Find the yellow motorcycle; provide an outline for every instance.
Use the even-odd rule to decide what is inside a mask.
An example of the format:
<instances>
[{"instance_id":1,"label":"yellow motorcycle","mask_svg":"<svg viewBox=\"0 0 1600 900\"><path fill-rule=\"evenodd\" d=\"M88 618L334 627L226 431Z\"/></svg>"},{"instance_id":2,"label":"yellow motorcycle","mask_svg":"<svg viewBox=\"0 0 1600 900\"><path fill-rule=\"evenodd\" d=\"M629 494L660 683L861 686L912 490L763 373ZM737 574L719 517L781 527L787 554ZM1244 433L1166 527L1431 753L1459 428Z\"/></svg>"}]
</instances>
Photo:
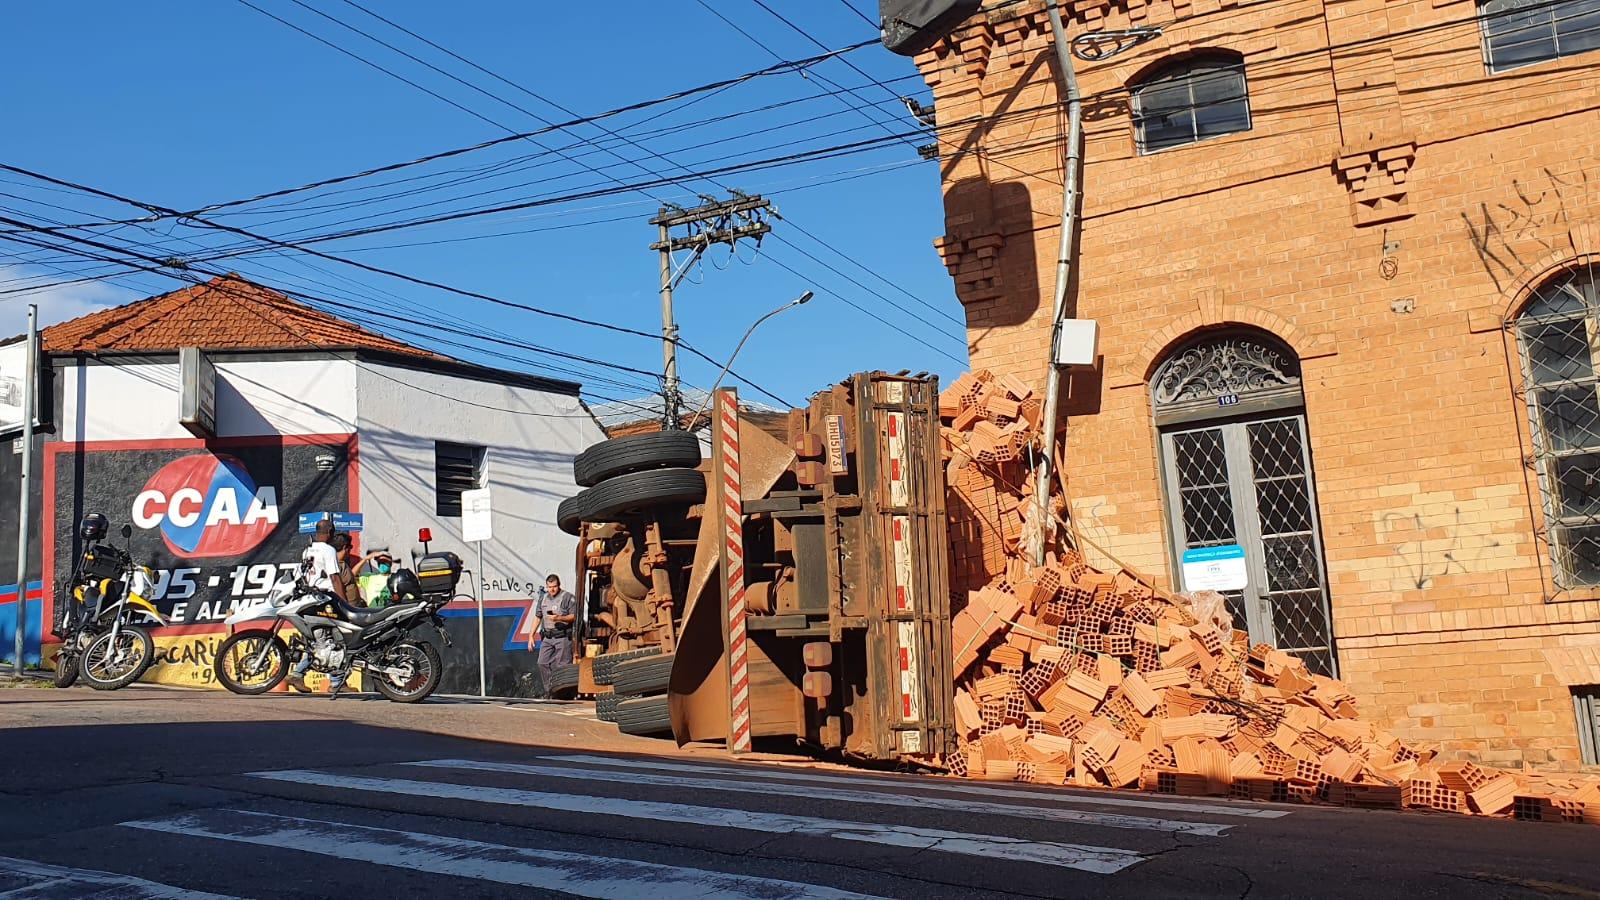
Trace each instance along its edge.
<instances>
[{"instance_id":1,"label":"yellow motorcycle","mask_svg":"<svg viewBox=\"0 0 1600 900\"><path fill-rule=\"evenodd\" d=\"M51 632L63 642L56 659L54 681L58 687L70 687L80 676L95 690L116 690L138 680L155 660L155 649L147 627L167 624L151 600L155 591L156 575L150 568L134 564L129 552L104 542L108 525L103 515L89 514L79 524L79 534L84 546L58 607ZM131 527L123 526L123 537L131 536Z\"/></svg>"}]
</instances>

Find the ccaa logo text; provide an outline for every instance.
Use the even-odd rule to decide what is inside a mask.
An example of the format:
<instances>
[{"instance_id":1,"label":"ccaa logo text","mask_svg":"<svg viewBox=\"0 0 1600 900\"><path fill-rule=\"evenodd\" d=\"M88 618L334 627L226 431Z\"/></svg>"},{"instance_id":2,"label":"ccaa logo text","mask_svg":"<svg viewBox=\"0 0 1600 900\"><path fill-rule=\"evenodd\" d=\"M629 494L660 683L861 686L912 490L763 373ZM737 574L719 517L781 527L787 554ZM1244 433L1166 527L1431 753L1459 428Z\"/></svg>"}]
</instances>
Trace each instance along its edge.
<instances>
[{"instance_id":1,"label":"ccaa logo text","mask_svg":"<svg viewBox=\"0 0 1600 900\"><path fill-rule=\"evenodd\" d=\"M231 557L247 553L262 543L278 525L279 513L276 490L271 486L257 486L241 461L233 457L198 454L175 459L154 474L135 498L132 510L132 522L142 529L159 529L168 548L176 555L189 558Z\"/></svg>"}]
</instances>

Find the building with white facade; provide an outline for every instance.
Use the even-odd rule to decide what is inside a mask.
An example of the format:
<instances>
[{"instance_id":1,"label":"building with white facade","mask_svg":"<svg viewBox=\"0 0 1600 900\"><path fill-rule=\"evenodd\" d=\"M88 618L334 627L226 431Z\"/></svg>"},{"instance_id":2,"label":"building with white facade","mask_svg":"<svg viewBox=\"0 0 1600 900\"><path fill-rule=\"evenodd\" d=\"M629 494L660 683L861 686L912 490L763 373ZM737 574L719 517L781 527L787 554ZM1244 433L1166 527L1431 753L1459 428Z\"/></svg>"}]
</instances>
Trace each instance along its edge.
<instances>
[{"instance_id":1,"label":"building with white facade","mask_svg":"<svg viewBox=\"0 0 1600 900\"><path fill-rule=\"evenodd\" d=\"M419 528L431 528L434 548L458 551L472 571L479 567L476 547L463 544L460 533L460 492L478 486L492 489L494 538L484 545L482 570L462 580L485 591L490 691L505 696L534 692L534 655L528 651L530 599L550 572L571 584L575 542L555 526L556 505L576 490L571 477L571 458L605 434L579 398L579 384L464 363L381 336L231 275L47 328L41 335L42 408L50 413L35 446L34 518L37 537L30 571L40 573L42 598L31 618L51 615L50 585L70 575L75 552L74 523L88 511L134 525L134 557L161 571L162 607L177 624L157 633L159 662L147 678L185 684L209 684L212 651L225 628L220 624L233 600L264 591L280 566L298 560L311 519L330 514L349 527L362 551L386 547L402 561L416 547ZM476 605L466 599L447 609L455 647L446 651L445 691L477 691ZM5 454L0 476L16 485L20 455ZM0 520L16 521L16 490L0 501ZM0 550L0 571L15 572L13 545Z\"/></svg>"}]
</instances>

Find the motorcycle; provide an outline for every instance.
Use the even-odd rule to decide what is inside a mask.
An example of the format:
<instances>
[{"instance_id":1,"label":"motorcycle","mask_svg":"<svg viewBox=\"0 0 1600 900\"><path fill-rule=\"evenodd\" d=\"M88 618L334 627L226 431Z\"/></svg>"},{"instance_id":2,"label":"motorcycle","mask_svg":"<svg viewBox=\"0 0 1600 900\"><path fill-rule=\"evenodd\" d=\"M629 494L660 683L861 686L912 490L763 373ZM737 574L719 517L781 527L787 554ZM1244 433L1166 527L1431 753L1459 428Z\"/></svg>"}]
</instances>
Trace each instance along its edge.
<instances>
[{"instance_id":1,"label":"motorcycle","mask_svg":"<svg viewBox=\"0 0 1600 900\"><path fill-rule=\"evenodd\" d=\"M432 643L410 635L415 628L431 623L446 646L451 644L438 611L452 600L461 574L461 559L452 553L433 553L413 562L417 570L399 569L390 575L391 605L380 609L353 608L337 595L308 586L302 574L286 573L263 599L237 609L224 620L231 627L249 622L271 620L268 627L239 630L220 643L214 665L217 680L233 693L255 695L268 692L281 683L295 665L309 655L312 670L345 678L355 669L363 672L382 695L393 702L412 703L426 698L437 688L442 672L442 659ZM278 634L285 622L295 629L287 642Z\"/></svg>"},{"instance_id":2,"label":"motorcycle","mask_svg":"<svg viewBox=\"0 0 1600 900\"><path fill-rule=\"evenodd\" d=\"M167 624L151 600L158 580L152 569L135 564L129 551L104 543L108 524L104 516L91 513L79 523L79 535L84 545L56 611L51 633L63 642L55 662L54 684L67 688L82 677L93 689L117 690L137 680L155 661L155 648L147 627ZM131 526L122 527L123 538L131 537Z\"/></svg>"}]
</instances>

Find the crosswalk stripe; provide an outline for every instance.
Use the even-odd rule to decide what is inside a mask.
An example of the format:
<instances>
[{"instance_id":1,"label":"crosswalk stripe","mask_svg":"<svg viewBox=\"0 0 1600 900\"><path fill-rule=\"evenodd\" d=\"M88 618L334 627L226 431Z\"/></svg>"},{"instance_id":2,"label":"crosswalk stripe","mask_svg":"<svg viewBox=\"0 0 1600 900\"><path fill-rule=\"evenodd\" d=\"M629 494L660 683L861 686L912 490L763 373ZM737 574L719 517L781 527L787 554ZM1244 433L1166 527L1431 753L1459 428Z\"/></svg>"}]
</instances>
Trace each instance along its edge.
<instances>
[{"instance_id":1,"label":"crosswalk stripe","mask_svg":"<svg viewBox=\"0 0 1600 900\"><path fill-rule=\"evenodd\" d=\"M1040 842L995 835L984 835L900 825L844 821L805 816L688 805L658 801L635 800L411 780L342 775L308 770L284 770L250 773L252 777L290 783L418 797L449 799L546 811L559 811L781 834L795 834L970 855L990 860L999 859L1056 866L1109 875L1143 861L1137 852L1113 848L1053 842Z\"/></svg>"},{"instance_id":2,"label":"crosswalk stripe","mask_svg":"<svg viewBox=\"0 0 1600 900\"><path fill-rule=\"evenodd\" d=\"M391 867L565 893L585 897L629 900L646 895L667 900L740 900L754 896L770 900L862 900L871 896L791 881L579 853L524 848L446 836L239 810L210 810L158 819L122 823L124 827L292 850Z\"/></svg>"},{"instance_id":3,"label":"crosswalk stripe","mask_svg":"<svg viewBox=\"0 0 1600 900\"><path fill-rule=\"evenodd\" d=\"M482 771L627 784L646 784L665 787L700 788L737 793L830 800L837 802L923 809L937 809L969 814L986 814L1105 827L1215 836L1221 836L1231 826L1062 809L1047 806L1008 804L940 797L916 796L878 791L793 785L774 781L740 780L578 769L517 763L485 762L459 759L404 762L408 766Z\"/></svg>"},{"instance_id":4,"label":"crosswalk stripe","mask_svg":"<svg viewBox=\"0 0 1600 900\"><path fill-rule=\"evenodd\" d=\"M226 895L190 890L120 874L53 865L9 857L0 857L0 876L12 876L29 880L21 885L0 892L0 897L9 900L48 900L53 897L68 900L96 896L113 897L119 900L238 900Z\"/></svg>"},{"instance_id":5,"label":"crosswalk stripe","mask_svg":"<svg viewBox=\"0 0 1600 900\"><path fill-rule=\"evenodd\" d=\"M1013 798L1056 805L1085 805L1167 810L1243 818L1274 819L1289 815L1289 811L1209 803L1194 803L1101 795L1087 796L1065 792L1050 794L992 786L965 784L934 778L917 781L849 775L832 775L786 768L758 771L751 768L703 763L677 763L576 754L541 757L545 760L622 768L692 773L736 775L745 778L759 776L798 781L849 786L872 785L924 792L928 791L1003 798Z\"/></svg>"}]
</instances>

